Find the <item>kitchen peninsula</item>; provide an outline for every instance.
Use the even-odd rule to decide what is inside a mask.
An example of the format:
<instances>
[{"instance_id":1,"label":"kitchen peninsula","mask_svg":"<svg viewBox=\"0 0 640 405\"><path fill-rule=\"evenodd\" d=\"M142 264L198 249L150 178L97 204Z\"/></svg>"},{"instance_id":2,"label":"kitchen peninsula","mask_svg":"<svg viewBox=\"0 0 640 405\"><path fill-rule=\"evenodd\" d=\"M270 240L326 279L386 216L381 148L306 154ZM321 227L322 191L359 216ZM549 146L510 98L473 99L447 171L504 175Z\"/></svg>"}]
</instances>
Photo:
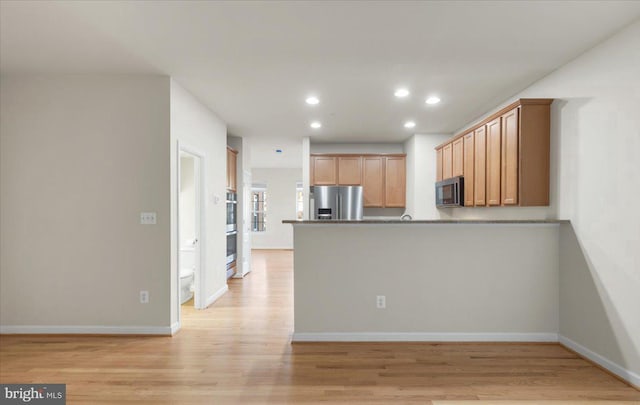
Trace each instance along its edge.
<instances>
[{"instance_id":1,"label":"kitchen peninsula","mask_svg":"<svg viewBox=\"0 0 640 405\"><path fill-rule=\"evenodd\" d=\"M417 221L381 220L344 221L309 220L305 221L282 221L294 227L294 341L557 341L559 319L559 293L560 243L571 226L568 221L554 220L433 220ZM565 248L562 255L578 254Z\"/></svg>"}]
</instances>

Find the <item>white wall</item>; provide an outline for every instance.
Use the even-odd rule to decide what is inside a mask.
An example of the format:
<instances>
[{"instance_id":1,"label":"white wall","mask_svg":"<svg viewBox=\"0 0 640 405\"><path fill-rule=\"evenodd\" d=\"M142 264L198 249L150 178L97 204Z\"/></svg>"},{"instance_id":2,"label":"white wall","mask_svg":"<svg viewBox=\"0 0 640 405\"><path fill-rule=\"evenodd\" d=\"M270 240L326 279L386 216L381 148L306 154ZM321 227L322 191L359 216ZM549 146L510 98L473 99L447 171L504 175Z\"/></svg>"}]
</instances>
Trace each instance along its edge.
<instances>
[{"instance_id":1,"label":"white wall","mask_svg":"<svg viewBox=\"0 0 640 405\"><path fill-rule=\"evenodd\" d=\"M341 225L295 224L294 279L295 339L332 340L335 333L344 334L338 339L355 340L381 339L414 340L459 340L471 336L471 340L556 340L558 327L558 224L425 224L408 223L404 224L347 224ZM386 295L386 309L376 309L377 295Z\"/></svg>"},{"instance_id":2,"label":"white wall","mask_svg":"<svg viewBox=\"0 0 640 405\"><path fill-rule=\"evenodd\" d=\"M179 225L180 229L180 242L179 246L182 248L191 242L195 237L195 231L196 211L195 213L196 202L194 168L194 157L188 156L180 156L180 192L179 197L180 221Z\"/></svg>"},{"instance_id":3,"label":"white wall","mask_svg":"<svg viewBox=\"0 0 640 405\"><path fill-rule=\"evenodd\" d=\"M161 76L134 76L66 75L62 76L4 76L0 78L0 166L1 192L0 321L3 332L101 332L169 333L170 246L169 123L169 78ZM141 211L157 212L157 225L139 225ZM150 303L139 304L139 290L150 291Z\"/></svg>"},{"instance_id":4,"label":"white wall","mask_svg":"<svg viewBox=\"0 0 640 405\"><path fill-rule=\"evenodd\" d=\"M293 249L293 233L291 225L286 224L282 224L282 220L291 220L296 218L296 183L302 181L302 169L268 169L254 168L252 171L252 181L255 183L267 184L267 206L266 219L267 223L265 232L253 232L252 237L252 247L255 249Z\"/></svg>"},{"instance_id":5,"label":"white wall","mask_svg":"<svg viewBox=\"0 0 640 405\"><path fill-rule=\"evenodd\" d=\"M406 188L407 192L406 213L410 214L414 219L429 219L438 218L440 214L435 206L435 188L434 184L436 180L436 154L434 148L451 137L451 135L419 134L415 134L405 142L404 147L407 155L406 160L407 167Z\"/></svg>"},{"instance_id":6,"label":"white wall","mask_svg":"<svg viewBox=\"0 0 640 405\"><path fill-rule=\"evenodd\" d=\"M308 190L303 195L304 200L303 205L303 219L306 220L310 219L311 214L310 211L310 201L309 194L311 180L310 177L310 152L311 146L309 137L304 137L302 141L302 174L303 190Z\"/></svg>"},{"instance_id":7,"label":"white wall","mask_svg":"<svg viewBox=\"0 0 640 405\"><path fill-rule=\"evenodd\" d=\"M442 216L485 218L511 217L530 218L558 217L571 220L572 232L563 232L563 238L576 239L563 241L564 246L579 246L583 259L565 257L561 271L561 316L560 331L562 335L634 373L640 382L640 230L640 211L637 206L640 196L640 165L638 161L640 144L640 22L636 22L619 33L498 106L496 110L518 98L555 98L551 108L551 206L542 208L479 208L440 210ZM607 332L594 333L593 324L608 328Z\"/></svg>"},{"instance_id":8,"label":"white wall","mask_svg":"<svg viewBox=\"0 0 640 405\"><path fill-rule=\"evenodd\" d=\"M170 131L171 138L169 159L171 163L169 172L164 172L171 180L170 196L171 206L171 316L172 324L178 320L177 253L177 184L178 144L194 149L205 155L205 187L203 191L205 203L204 212L204 233L200 247L203 254L203 280L200 280L203 290L201 295L208 303L226 290L226 238L225 234L226 214L225 198L226 194L226 148L227 142L226 125L215 114L196 99L176 82L171 79L170 86Z\"/></svg>"}]
</instances>

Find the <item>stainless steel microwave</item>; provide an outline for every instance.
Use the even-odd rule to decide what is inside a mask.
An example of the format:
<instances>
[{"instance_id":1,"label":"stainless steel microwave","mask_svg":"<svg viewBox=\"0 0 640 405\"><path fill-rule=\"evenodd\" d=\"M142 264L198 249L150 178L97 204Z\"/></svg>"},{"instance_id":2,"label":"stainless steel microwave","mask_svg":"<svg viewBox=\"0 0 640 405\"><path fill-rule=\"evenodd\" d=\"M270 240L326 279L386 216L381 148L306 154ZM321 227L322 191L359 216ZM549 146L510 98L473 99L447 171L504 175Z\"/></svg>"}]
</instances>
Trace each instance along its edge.
<instances>
[{"instance_id":1,"label":"stainless steel microwave","mask_svg":"<svg viewBox=\"0 0 640 405\"><path fill-rule=\"evenodd\" d=\"M464 206L464 180L463 176L458 176L437 182L435 188L436 201L436 205L438 208L453 207L460 207Z\"/></svg>"}]
</instances>

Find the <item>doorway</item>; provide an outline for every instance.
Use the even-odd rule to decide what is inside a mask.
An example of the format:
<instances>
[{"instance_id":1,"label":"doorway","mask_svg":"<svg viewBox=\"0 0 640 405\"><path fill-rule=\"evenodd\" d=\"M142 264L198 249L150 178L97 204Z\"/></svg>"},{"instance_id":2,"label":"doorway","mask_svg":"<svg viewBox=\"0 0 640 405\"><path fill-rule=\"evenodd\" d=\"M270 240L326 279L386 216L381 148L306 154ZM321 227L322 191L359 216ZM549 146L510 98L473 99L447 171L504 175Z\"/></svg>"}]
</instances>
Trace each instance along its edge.
<instances>
[{"instance_id":1,"label":"doorway","mask_svg":"<svg viewBox=\"0 0 640 405\"><path fill-rule=\"evenodd\" d=\"M180 313L187 307L198 309L202 308L203 300L201 289L203 282L203 264L201 247L203 243L203 230L202 223L203 219L202 208L203 188L202 184L203 156L194 151L181 146L179 150L178 185L178 283L178 299L180 307Z\"/></svg>"}]
</instances>

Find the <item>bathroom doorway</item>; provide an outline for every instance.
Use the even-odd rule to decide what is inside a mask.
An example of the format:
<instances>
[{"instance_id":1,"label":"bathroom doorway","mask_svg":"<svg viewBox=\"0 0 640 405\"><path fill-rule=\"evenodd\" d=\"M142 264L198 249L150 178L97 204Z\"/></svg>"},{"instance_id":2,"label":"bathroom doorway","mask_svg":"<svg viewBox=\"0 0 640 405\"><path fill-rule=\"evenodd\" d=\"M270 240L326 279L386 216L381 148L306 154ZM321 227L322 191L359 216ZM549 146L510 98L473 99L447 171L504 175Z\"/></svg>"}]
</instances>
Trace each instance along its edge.
<instances>
[{"instance_id":1,"label":"bathroom doorway","mask_svg":"<svg viewBox=\"0 0 640 405\"><path fill-rule=\"evenodd\" d=\"M202 207L203 188L202 181L203 158L195 152L184 147L180 147L179 156L179 175L178 186L179 190L178 205L178 273L179 280L178 285L178 294L181 312L188 307L197 309L202 308L202 299L199 288L202 284L202 254L201 247L203 243L202 220L203 220Z\"/></svg>"}]
</instances>

